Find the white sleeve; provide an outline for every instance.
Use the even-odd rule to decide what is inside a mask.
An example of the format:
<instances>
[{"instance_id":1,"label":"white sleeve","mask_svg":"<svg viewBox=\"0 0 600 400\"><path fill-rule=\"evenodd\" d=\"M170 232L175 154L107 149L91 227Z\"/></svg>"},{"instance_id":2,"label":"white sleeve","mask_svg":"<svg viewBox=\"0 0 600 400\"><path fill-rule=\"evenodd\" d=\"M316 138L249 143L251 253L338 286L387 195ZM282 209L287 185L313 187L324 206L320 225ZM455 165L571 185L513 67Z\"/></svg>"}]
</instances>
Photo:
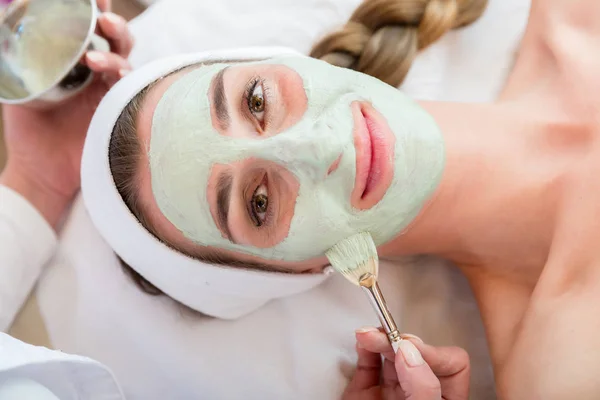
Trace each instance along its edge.
<instances>
[{"instance_id":1,"label":"white sleeve","mask_svg":"<svg viewBox=\"0 0 600 400\"><path fill-rule=\"evenodd\" d=\"M0 400L26 399L45 400L125 400L124 395L112 372L105 366L94 360L76 355L72 355L42 347L33 346L22 342L6 334L0 333Z\"/></svg>"},{"instance_id":2,"label":"white sleeve","mask_svg":"<svg viewBox=\"0 0 600 400\"><path fill-rule=\"evenodd\" d=\"M54 231L44 218L26 199L7 187L0 185L0 332L7 331L36 282L41 273L43 267L53 254L57 244L57 239Z\"/></svg>"}]
</instances>

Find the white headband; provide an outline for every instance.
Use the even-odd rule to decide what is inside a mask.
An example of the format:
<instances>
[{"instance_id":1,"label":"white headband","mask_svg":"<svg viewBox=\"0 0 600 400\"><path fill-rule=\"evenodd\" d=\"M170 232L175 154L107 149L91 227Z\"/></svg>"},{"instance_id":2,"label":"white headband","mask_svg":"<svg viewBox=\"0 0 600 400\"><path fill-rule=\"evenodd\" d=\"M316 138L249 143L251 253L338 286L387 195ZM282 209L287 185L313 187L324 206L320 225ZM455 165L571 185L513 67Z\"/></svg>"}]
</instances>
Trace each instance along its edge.
<instances>
[{"instance_id":1,"label":"white headband","mask_svg":"<svg viewBox=\"0 0 600 400\"><path fill-rule=\"evenodd\" d=\"M102 236L117 254L138 273L170 297L199 312L219 318L232 319L241 317L261 307L270 300L292 295L312 289L324 281L332 273L329 267L319 274L290 274L258 271L211 265L188 257L168 247L144 229L125 204L117 190L110 171L108 151L110 138L115 124L122 111L136 94L158 79L185 66L207 61L264 59L286 54L298 54L290 49L273 47L269 48L250 48L189 54L166 58L148 64L128 75L114 86L101 102L91 122L83 153L81 174L83 198L92 220Z\"/></svg>"}]
</instances>

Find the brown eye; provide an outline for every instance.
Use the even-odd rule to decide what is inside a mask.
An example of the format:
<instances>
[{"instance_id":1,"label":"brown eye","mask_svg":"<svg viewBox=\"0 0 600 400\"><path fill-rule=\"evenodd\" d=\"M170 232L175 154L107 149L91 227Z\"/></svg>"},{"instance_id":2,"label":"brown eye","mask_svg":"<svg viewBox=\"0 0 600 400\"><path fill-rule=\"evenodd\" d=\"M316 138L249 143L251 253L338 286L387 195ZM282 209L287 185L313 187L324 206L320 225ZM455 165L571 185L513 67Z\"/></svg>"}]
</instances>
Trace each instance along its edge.
<instances>
[{"instance_id":1,"label":"brown eye","mask_svg":"<svg viewBox=\"0 0 600 400\"><path fill-rule=\"evenodd\" d=\"M268 209L268 199L267 190L265 185L260 185L257 189L254 194L251 201L252 211L252 218L257 226L261 226L265 222Z\"/></svg>"},{"instance_id":2,"label":"brown eye","mask_svg":"<svg viewBox=\"0 0 600 400\"><path fill-rule=\"evenodd\" d=\"M255 117L258 121L262 123L264 119L264 115L266 104L263 92L263 88L261 83L259 83L253 88L248 100L248 106L250 111Z\"/></svg>"},{"instance_id":3,"label":"brown eye","mask_svg":"<svg viewBox=\"0 0 600 400\"><path fill-rule=\"evenodd\" d=\"M251 111L254 113L259 113L264 111L264 98L260 95L253 95L250 101L251 101Z\"/></svg>"}]
</instances>

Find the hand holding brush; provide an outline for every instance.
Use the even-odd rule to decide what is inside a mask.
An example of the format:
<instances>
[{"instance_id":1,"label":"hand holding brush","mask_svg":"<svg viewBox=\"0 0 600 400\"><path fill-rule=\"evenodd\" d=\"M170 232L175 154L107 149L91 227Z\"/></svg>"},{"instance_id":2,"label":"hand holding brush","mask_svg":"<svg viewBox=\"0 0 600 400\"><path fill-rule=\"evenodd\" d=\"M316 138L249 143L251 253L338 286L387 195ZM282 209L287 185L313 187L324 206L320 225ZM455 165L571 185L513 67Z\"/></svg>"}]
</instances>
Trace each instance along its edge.
<instances>
[{"instance_id":1,"label":"hand holding brush","mask_svg":"<svg viewBox=\"0 0 600 400\"><path fill-rule=\"evenodd\" d=\"M375 244L369 233L360 233L339 242L325 253L331 265L347 279L364 290L378 316L384 332L375 328L364 328L356 332L358 360L357 370L343 397L344 400L390 399L417 400L466 400L469 396L470 365L468 354L463 349L456 347L435 347L424 344L422 340L412 335L401 335L386 303L378 284L378 256Z\"/></svg>"},{"instance_id":2,"label":"hand holding brush","mask_svg":"<svg viewBox=\"0 0 600 400\"><path fill-rule=\"evenodd\" d=\"M356 370L342 397L343 400L469 400L470 366L469 357L463 349L456 347L436 347L426 344L416 336L403 334L397 354L393 351L384 332L373 327L358 329L356 333L358 361Z\"/></svg>"}]
</instances>

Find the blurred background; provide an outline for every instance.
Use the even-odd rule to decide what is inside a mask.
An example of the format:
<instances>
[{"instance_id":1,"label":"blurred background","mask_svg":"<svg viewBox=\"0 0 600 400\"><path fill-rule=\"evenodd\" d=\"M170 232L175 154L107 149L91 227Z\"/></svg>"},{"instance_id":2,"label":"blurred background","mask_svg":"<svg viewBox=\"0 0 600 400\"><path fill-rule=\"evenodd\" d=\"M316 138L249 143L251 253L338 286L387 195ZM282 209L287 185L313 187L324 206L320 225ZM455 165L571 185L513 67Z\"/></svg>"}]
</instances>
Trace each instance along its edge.
<instances>
[{"instance_id":1,"label":"blurred background","mask_svg":"<svg viewBox=\"0 0 600 400\"><path fill-rule=\"evenodd\" d=\"M151 2L147 0L112 0L114 12L123 16L129 20L133 18L143 11L146 6L144 5ZM1 115L0 116L0 172L2 169L6 161L6 152L3 139L3 133ZM2 8L4 4L8 2L7 0L0 0L0 8Z\"/></svg>"}]
</instances>

